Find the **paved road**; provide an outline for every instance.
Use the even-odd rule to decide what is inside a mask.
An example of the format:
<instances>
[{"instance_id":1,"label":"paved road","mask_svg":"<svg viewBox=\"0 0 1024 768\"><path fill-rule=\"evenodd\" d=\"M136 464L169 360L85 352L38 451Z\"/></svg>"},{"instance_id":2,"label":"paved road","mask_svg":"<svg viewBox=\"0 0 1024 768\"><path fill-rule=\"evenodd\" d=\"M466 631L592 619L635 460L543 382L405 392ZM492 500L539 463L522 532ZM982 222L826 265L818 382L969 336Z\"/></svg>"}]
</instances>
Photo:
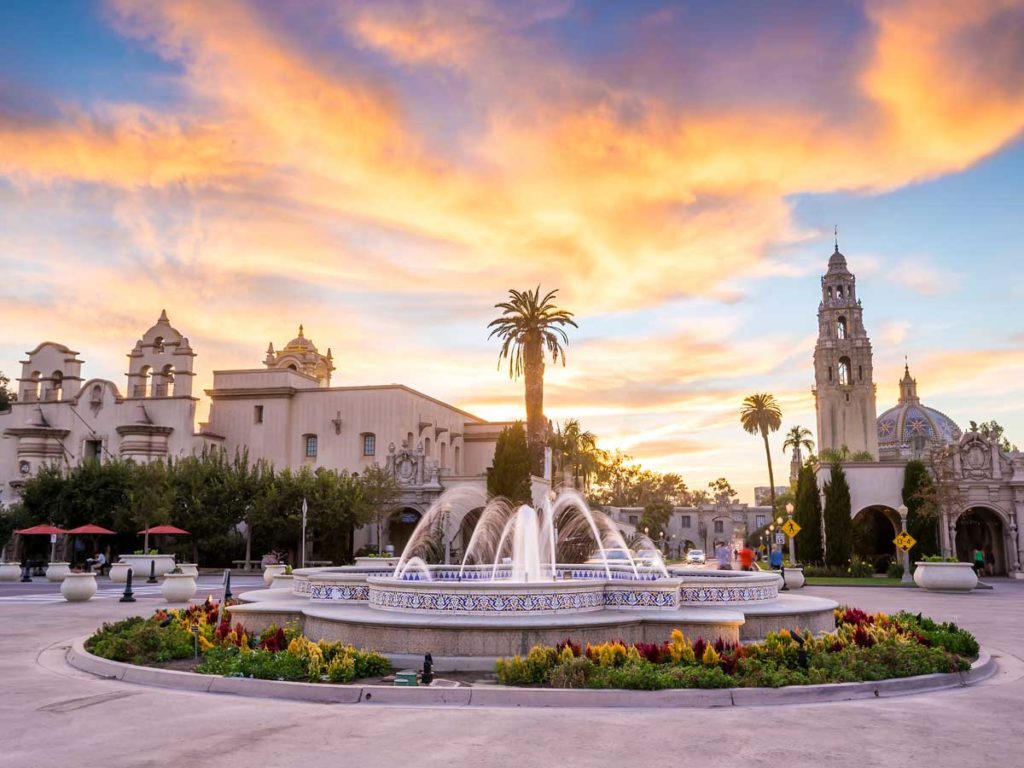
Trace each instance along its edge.
<instances>
[{"instance_id":1,"label":"paved road","mask_svg":"<svg viewBox=\"0 0 1024 768\"><path fill-rule=\"evenodd\" d=\"M0 606L11 604L36 604L41 605L54 603L62 605L66 603L60 592L60 583L49 582L43 577L35 577L31 583L11 582L0 582ZM97 577L98 590L92 600L119 600L124 592L124 585L111 582L108 577ZM223 593L222 576L201 576L197 581L197 595L211 594L217 597ZM139 599L161 599L160 584L149 585L144 578L133 582L133 596ZM237 595L239 591L257 588L263 585L261 577L257 576L232 577L232 592Z\"/></svg>"},{"instance_id":2,"label":"paved road","mask_svg":"<svg viewBox=\"0 0 1024 768\"><path fill-rule=\"evenodd\" d=\"M788 768L807 766L989 766L1011 768L1024 764L1024 660L1024 584L1000 581L994 590L959 596L886 588L809 588L805 591L871 610L909 608L971 627L989 650L1000 657L1000 673L991 680L968 689L891 699L833 704L710 710L576 710L395 708L307 704L161 690L95 678L67 667L62 658L68 641L101 623L156 607L152 602L131 605L108 600L83 604L0 602L0 678L4 695L0 697L0 767L21 768L99 764L110 768L205 764L284 766L432 767L624 766L658 764L736 767L754 764Z\"/></svg>"}]
</instances>

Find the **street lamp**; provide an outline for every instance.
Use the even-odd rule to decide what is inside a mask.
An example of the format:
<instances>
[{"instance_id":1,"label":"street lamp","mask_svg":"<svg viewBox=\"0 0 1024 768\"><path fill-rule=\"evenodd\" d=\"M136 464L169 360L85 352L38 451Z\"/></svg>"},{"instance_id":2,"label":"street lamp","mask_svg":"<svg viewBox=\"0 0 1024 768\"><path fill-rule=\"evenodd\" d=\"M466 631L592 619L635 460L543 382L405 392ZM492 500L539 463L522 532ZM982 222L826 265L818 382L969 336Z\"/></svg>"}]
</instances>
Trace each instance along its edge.
<instances>
[{"instance_id":1,"label":"street lamp","mask_svg":"<svg viewBox=\"0 0 1024 768\"><path fill-rule=\"evenodd\" d=\"M913 578L910 572L909 550L903 552L903 570L902 583L913 583ZM907 521L909 509L902 503L897 509L901 522L901 529L904 534L907 532Z\"/></svg>"}]
</instances>

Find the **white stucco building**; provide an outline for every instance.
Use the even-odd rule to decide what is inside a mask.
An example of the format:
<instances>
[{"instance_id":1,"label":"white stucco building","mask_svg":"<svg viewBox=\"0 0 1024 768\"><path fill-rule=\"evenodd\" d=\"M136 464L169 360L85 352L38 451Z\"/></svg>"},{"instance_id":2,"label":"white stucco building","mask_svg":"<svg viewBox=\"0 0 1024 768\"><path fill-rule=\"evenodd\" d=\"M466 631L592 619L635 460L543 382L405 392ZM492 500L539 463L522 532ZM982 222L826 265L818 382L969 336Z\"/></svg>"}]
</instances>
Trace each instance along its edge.
<instances>
[{"instance_id":1,"label":"white stucco building","mask_svg":"<svg viewBox=\"0 0 1024 768\"><path fill-rule=\"evenodd\" d=\"M357 472L376 462L392 471L403 490L400 510L393 518L384 542L400 548L420 517L443 490L465 484L484 489L498 434L508 424L491 422L403 385L330 386L335 367L330 349L322 355L300 326L298 335L277 352L271 343L261 368L214 371L208 423L195 425L197 401L193 388L195 354L186 337L172 327L165 311L128 353L127 384L124 393L113 381L82 378L83 363L76 352L61 344L46 341L27 354L18 381L18 399L0 419L0 501L11 503L26 478L51 461L74 465L86 459L118 457L142 462L189 455L217 445L229 451L247 450L250 461L266 459L277 468L324 467ZM370 543L370 528L356 532L355 548ZM536 478L536 493L543 493L545 484Z\"/></svg>"}]
</instances>

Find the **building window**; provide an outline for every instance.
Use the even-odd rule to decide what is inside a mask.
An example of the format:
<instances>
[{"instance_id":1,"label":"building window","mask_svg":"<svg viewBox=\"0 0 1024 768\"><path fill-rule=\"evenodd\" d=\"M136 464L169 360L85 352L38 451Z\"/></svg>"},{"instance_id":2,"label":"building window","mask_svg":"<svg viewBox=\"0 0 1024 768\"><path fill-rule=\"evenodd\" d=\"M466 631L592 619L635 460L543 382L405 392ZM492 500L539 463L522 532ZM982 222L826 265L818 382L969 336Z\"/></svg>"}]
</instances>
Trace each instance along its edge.
<instances>
[{"instance_id":1,"label":"building window","mask_svg":"<svg viewBox=\"0 0 1024 768\"><path fill-rule=\"evenodd\" d=\"M629 523L634 526L638 525L639 520L639 516L635 515L630 515L628 519L629 519Z\"/></svg>"},{"instance_id":2,"label":"building window","mask_svg":"<svg viewBox=\"0 0 1024 768\"><path fill-rule=\"evenodd\" d=\"M836 330L836 334L837 338L841 340L847 338L847 322L845 317L840 316L837 321Z\"/></svg>"},{"instance_id":3,"label":"building window","mask_svg":"<svg viewBox=\"0 0 1024 768\"><path fill-rule=\"evenodd\" d=\"M714 533L724 533L724 521L720 520L716 520L714 523Z\"/></svg>"},{"instance_id":4,"label":"building window","mask_svg":"<svg viewBox=\"0 0 1024 768\"><path fill-rule=\"evenodd\" d=\"M838 369L839 375L839 384L842 386L849 386L851 383L850 371L851 367L851 363L849 357L841 357L839 363Z\"/></svg>"},{"instance_id":5,"label":"building window","mask_svg":"<svg viewBox=\"0 0 1024 768\"><path fill-rule=\"evenodd\" d=\"M375 434L371 433L364 433L362 436L362 452L363 456L375 456Z\"/></svg>"},{"instance_id":6,"label":"building window","mask_svg":"<svg viewBox=\"0 0 1024 768\"><path fill-rule=\"evenodd\" d=\"M759 529L765 526L767 521L766 515L755 515L755 529Z\"/></svg>"},{"instance_id":7,"label":"building window","mask_svg":"<svg viewBox=\"0 0 1024 768\"><path fill-rule=\"evenodd\" d=\"M863 381L863 366L859 364L858 369L858 379L859 381Z\"/></svg>"},{"instance_id":8,"label":"building window","mask_svg":"<svg viewBox=\"0 0 1024 768\"><path fill-rule=\"evenodd\" d=\"M833 371L832 366L828 366L828 376L829 382L833 382Z\"/></svg>"},{"instance_id":9,"label":"building window","mask_svg":"<svg viewBox=\"0 0 1024 768\"><path fill-rule=\"evenodd\" d=\"M259 424L263 423L264 419L264 405L255 405L254 408L254 423Z\"/></svg>"},{"instance_id":10,"label":"building window","mask_svg":"<svg viewBox=\"0 0 1024 768\"><path fill-rule=\"evenodd\" d=\"M682 528L691 528L691 515L682 515L680 519L680 524Z\"/></svg>"},{"instance_id":11,"label":"building window","mask_svg":"<svg viewBox=\"0 0 1024 768\"><path fill-rule=\"evenodd\" d=\"M84 445L83 458L87 460L98 460L101 458L102 444L102 440L86 440Z\"/></svg>"},{"instance_id":12,"label":"building window","mask_svg":"<svg viewBox=\"0 0 1024 768\"><path fill-rule=\"evenodd\" d=\"M305 456L308 458L316 458L317 454L318 440L316 435L305 435Z\"/></svg>"}]
</instances>

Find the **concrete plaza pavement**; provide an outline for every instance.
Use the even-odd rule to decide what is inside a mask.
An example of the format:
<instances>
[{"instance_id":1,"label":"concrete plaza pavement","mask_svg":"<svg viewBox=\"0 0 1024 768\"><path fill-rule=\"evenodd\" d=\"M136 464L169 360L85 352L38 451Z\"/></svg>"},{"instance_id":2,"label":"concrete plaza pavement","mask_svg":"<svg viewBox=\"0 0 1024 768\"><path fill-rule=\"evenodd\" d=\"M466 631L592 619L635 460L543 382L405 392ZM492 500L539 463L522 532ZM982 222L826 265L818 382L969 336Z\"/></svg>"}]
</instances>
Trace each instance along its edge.
<instances>
[{"instance_id":1,"label":"concrete plaza pavement","mask_svg":"<svg viewBox=\"0 0 1024 768\"><path fill-rule=\"evenodd\" d=\"M106 621L149 612L162 603L152 599L126 605L110 599L79 604L0 601L0 691L0 766L7 768L102 765L110 768L221 763L274 768L289 766L495 766L605 766L663 764L810 766L901 766L911 762L930 766L993 765L1004 767L1024 764L1024 659L1024 583L997 580L994 590L958 595L889 588L806 588L806 592L873 611L907 609L958 622L973 631L1001 666L995 677L969 688L872 701L705 710L444 708L327 705L174 691L100 679L69 667L63 659L69 642Z\"/></svg>"}]
</instances>

